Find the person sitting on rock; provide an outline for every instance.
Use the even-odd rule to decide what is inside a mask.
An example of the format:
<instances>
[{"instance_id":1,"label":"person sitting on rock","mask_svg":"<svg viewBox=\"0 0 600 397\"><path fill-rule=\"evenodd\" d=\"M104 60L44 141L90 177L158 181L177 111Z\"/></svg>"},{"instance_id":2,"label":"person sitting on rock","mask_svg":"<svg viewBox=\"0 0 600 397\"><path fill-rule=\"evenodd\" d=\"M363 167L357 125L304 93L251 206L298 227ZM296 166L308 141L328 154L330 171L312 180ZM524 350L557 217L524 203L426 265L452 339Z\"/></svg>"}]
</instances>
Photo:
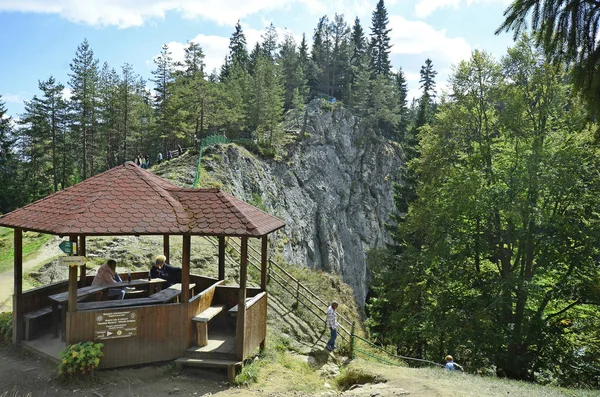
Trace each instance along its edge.
<instances>
[{"instance_id":1,"label":"person sitting on rock","mask_svg":"<svg viewBox=\"0 0 600 397\"><path fill-rule=\"evenodd\" d=\"M168 281L167 282L166 288L176 283L181 283L182 269L177 267L172 266L166 263L166 256L162 255L157 255L155 262L150 271L151 278L161 278Z\"/></svg>"},{"instance_id":2,"label":"person sitting on rock","mask_svg":"<svg viewBox=\"0 0 600 397\"><path fill-rule=\"evenodd\" d=\"M120 281L120 278L116 272L116 260L110 259L98 269L97 273L92 282L91 286L102 285L108 285L115 284ZM108 297L117 296L118 299L123 300L125 295L125 288L110 288L108 292Z\"/></svg>"}]
</instances>

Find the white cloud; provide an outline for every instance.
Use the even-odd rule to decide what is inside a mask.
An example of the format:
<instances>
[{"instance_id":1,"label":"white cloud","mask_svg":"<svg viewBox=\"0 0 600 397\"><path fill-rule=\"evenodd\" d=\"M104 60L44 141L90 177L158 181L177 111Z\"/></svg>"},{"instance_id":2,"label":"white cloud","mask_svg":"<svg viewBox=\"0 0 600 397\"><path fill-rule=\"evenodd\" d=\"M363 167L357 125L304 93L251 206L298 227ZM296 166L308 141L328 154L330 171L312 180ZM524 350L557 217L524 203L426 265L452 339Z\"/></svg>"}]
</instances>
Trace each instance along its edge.
<instances>
[{"instance_id":1,"label":"white cloud","mask_svg":"<svg viewBox=\"0 0 600 397\"><path fill-rule=\"evenodd\" d=\"M298 4L314 15L331 15L335 12L346 15L347 19L353 19L356 14L362 18L370 15L376 4L370 0L216 0L63 0L0 0L0 11L9 11L33 13L55 14L73 22L96 26L117 26L121 28L135 27L143 25L146 21L154 19L164 19L168 12L178 13L185 18L200 18L216 22L222 25L234 25L237 20L262 12L266 12L274 10L287 10L294 4Z\"/></svg>"},{"instance_id":2,"label":"white cloud","mask_svg":"<svg viewBox=\"0 0 600 397\"><path fill-rule=\"evenodd\" d=\"M174 0L55 0L2 0L0 4L0 11L8 11L51 14L56 14L73 22L97 26L117 26L121 28L140 26L147 20L156 19L164 19L167 12L176 12L185 18L201 18L213 21L223 25L234 25L237 20L258 13L278 9L285 9L294 3L300 3L312 10L321 8L328 9L326 0ZM354 0L353 3L362 4L364 0ZM342 4L342 0L335 1Z\"/></svg>"},{"instance_id":3,"label":"white cloud","mask_svg":"<svg viewBox=\"0 0 600 397\"><path fill-rule=\"evenodd\" d=\"M393 29L390 34L390 40L393 45L391 52L395 54L412 54L435 53L441 58L452 64L457 63L461 60L470 58L471 52L471 47L465 39L461 37L448 37L445 29L437 30L430 25L422 21L410 21L398 15L393 15L389 17L389 27Z\"/></svg>"},{"instance_id":4,"label":"white cloud","mask_svg":"<svg viewBox=\"0 0 600 397\"><path fill-rule=\"evenodd\" d=\"M9 103L17 103L19 104L23 102L23 98L21 95L17 94L5 94L4 96L3 94L1 98L4 102Z\"/></svg>"},{"instance_id":5,"label":"white cloud","mask_svg":"<svg viewBox=\"0 0 600 397\"><path fill-rule=\"evenodd\" d=\"M508 4L512 0L418 0L415 5L414 9L416 16L421 18L426 17L438 10L443 9L452 8L456 10L460 8L464 3L468 6L475 3L499 3Z\"/></svg>"},{"instance_id":6,"label":"white cloud","mask_svg":"<svg viewBox=\"0 0 600 397\"><path fill-rule=\"evenodd\" d=\"M206 65L205 70L209 75L215 67L218 71L228 51L229 38L220 36L199 34L190 41L200 45L205 55L204 61ZM182 43L173 41L168 43L167 43L172 54L171 55L174 61L182 62L184 58L186 43Z\"/></svg>"},{"instance_id":7,"label":"white cloud","mask_svg":"<svg viewBox=\"0 0 600 397\"><path fill-rule=\"evenodd\" d=\"M218 73L225 58L229 51L229 42L230 38L221 36L199 34L190 41L200 45L205 55L205 72L209 75L215 68ZM242 23L243 32L246 38L248 51L251 52L257 42L262 42L262 38L267 28L260 30L249 27L249 25ZM172 41L167 44L171 53L171 56L174 62L182 62L184 58L186 43ZM291 33L298 44L300 43L302 37L284 28L276 28L277 35L280 43L287 34ZM151 68L155 67L152 60L145 61ZM158 54L153 58L157 58Z\"/></svg>"},{"instance_id":8,"label":"white cloud","mask_svg":"<svg viewBox=\"0 0 600 397\"><path fill-rule=\"evenodd\" d=\"M69 100L71 99L72 91L70 88L66 87L62 89L61 95L64 100Z\"/></svg>"}]
</instances>

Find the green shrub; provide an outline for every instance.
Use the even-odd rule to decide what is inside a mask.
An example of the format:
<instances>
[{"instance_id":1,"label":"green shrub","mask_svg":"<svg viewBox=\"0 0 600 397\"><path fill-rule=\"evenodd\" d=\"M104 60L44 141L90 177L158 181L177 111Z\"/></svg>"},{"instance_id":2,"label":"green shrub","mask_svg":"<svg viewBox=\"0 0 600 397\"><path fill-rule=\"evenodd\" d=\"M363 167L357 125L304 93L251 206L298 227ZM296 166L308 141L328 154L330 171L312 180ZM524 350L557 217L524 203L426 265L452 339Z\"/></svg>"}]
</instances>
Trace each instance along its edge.
<instances>
[{"instance_id":1,"label":"green shrub","mask_svg":"<svg viewBox=\"0 0 600 397\"><path fill-rule=\"evenodd\" d=\"M12 337L12 313L8 312L2 312L0 315L0 343L7 343L5 344L11 343Z\"/></svg>"},{"instance_id":2,"label":"green shrub","mask_svg":"<svg viewBox=\"0 0 600 397\"><path fill-rule=\"evenodd\" d=\"M347 390L354 385L360 384L360 385L368 383L379 383L382 381L378 377L372 374L357 368L348 368L347 370L342 372L335 380L338 387L342 390Z\"/></svg>"},{"instance_id":3,"label":"green shrub","mask_svg":"<svg viewBox=\"0 0 600 397\"><path fill-rule=\"evenodd\" d=\"M72 376L80 373L81 375L93 374L94 370L100 365L100 359L103 355L101 350L104 345L102 343L86 342L80 342L66 347L60 354L61 363L58 368L59 375Z\"/></svg>"}]
</instances>

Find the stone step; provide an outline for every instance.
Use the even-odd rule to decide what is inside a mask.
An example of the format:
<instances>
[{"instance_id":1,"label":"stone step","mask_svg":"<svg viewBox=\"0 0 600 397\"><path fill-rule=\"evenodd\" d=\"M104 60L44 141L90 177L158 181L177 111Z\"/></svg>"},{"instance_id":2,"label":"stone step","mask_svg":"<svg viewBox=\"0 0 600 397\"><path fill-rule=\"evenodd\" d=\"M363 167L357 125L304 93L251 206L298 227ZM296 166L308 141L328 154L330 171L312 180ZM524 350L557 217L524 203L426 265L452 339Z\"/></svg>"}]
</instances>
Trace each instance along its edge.
<instances>
[{"instance_id":1,"label":"stone step","mask_svg":"<svg viewBox=\"0 0 600 397\"><path fill-rule=\"evenodd\" d=\"M220 368L227 369L228 380L231 384L235 379L236 374L239 372L243 363L241 361L233 360L200 359L194 358L183 357L175 360L175 364L180 370L184 367L207 368Z\"/></svg>"}]
</instances>

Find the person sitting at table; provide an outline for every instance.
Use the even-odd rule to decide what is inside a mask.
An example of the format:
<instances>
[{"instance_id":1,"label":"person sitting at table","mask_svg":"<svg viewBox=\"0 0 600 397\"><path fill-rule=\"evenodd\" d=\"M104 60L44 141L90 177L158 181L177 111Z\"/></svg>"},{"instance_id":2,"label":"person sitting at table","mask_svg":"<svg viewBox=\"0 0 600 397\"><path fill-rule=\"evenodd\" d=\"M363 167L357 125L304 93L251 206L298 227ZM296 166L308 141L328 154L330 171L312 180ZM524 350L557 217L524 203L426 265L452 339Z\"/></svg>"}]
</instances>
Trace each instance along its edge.
<instances>
[{"instance_id":1,"label":"person sitting at table","mask_svg":"<svg viewBox=\"0 0 600 397\"><path fill-rule=\"evenodd\" d=\"M116 261L111 259L110 259L98 269L97 273L92 282L91 286L100 285L108 285L115 284L121 281L120 277L116 272ZM108 297L115 296L119 297L117 298L123 301L126 292L124 288L110 288L108 292Z\"/></svg>"},{"instance_id":2,"label":"person sitting at table","mask_svg":"<svg viewBox=\"0 0 600 397\"><path fill-rule=\"evenodd\" d=\"M181 283L181 275L182 269L177 267L172 266L166 263L166 257L163 255L157 255L155 262L150 271L151 278L161 278L167 281L166 288L176 283Z\"/></svg>"}]
</instances>

